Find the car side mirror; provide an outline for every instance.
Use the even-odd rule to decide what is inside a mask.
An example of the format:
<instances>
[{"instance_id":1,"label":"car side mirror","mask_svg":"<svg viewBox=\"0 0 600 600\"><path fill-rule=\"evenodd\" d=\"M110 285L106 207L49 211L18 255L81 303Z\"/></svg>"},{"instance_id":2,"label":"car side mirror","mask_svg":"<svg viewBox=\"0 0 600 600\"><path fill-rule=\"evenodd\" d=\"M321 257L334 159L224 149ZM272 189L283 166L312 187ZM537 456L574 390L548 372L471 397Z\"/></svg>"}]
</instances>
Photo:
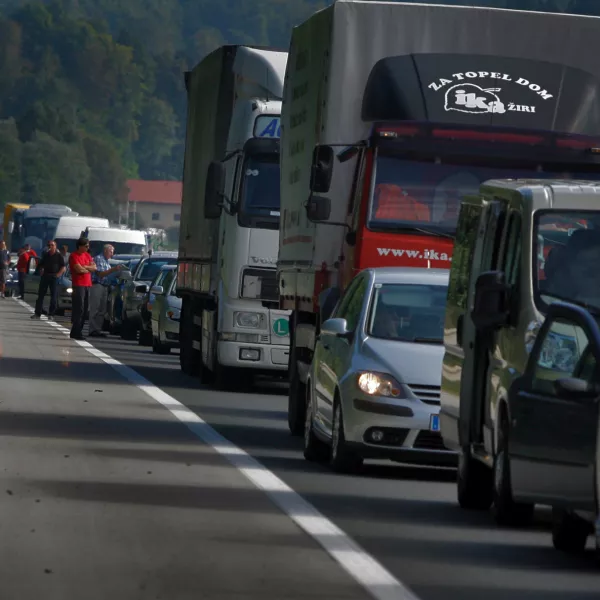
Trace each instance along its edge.
<instances>
[{"instance_id":1,"label":"car side mirror","mask_svg":"<svg viewBox=\"0 0 600 600\"><path fill-rule=\"evenodd\" d=\"M208 168L205 190L204 209L204 216L208 219L215 219L220 217L222 209L225 186L226 173L224 164L218 161L212 161Z\"/></svg>"},{"instance_id":2,"label":"car side mirror","mask_svg":"<svg viewBox=\"0 0 600 600\"><path fill-rule=\"evenodd\" d=\"M328 197L320 196L311 196L306 206L307 219L312 222L321 222L326 221L329 219L331 212L331 201Z\"/></svg>"},{"instance_id":3,"label":"car side mirror","mask_svg":"<svg viewBox=\"0 0 600 600\"><path fill-rule=\"evenodd\" d=\"M474 308L471 312L471 317L476 328L480 331L490 331L498 328L506 324L509 318L509 292L510 288L505 281L505 274L501 271L491 271L480 274L476 281L475 288Z\"/></svg>"},{"instance_id":4,"label":"car side mirror","mask_svg":"<svg viewBox=\"0 0 600 600\"><path fill-rule=\"evenodd\" d=\"M161 286L155 285L157 286L152 286L150 292L155 295L162 295L164 294L164 290L163 286Z\"/></svg>"},{"instance_id":5,"label":"car side mirror","mask_svg":"<svg viewBox=\"0 0 600 600\"><path fill-rule=\"evenodd\" d=\"M132 275L131 271L127 270L126 270L119 272L118 278L122 281L126 282L132 280Z\"/></svg>"},{"instance_id":6,"label":"car side mirror","mask_svg":"<svg viewBox=\"0 0 600 600\"><path fill-rule=\"evenodd\" d=\"M313 161L311 171L311 181L310 188L312 192L319 193L327 193L330 188L333 173L334 157L333 147L327 146L317 146L313 153Z\"/></svg>"},{"instance_id":7,"label":"car side mirror","mask_svg":"<svg viewBox=\"0 0 600 600\"><path fill-rule=\"evenodd\" d=\"M600 390L598 386L584 380L576 378L563 378L554 381L554 387L557 393L560 398L577 399L593 399L600 395Z\"/></svg>"},{"instance_id":8,"label":"car side mirror","mask_svg":"<svg viewBox=\"0 0 600 600\"><path fill-rule=\"evenodd\" d=\"M145 284L140 284L135 287L135 292L138 293L144 294L147 293L148 289L148 286Z\"/></svg>"},{"instance_id":9,"label":"car side mirror","mask_svg":"<svg viewBox=\"0 0 600 600\"><path fill-rule=\"evenodd\" d=\"M322 324L321 328L321 332L325 334L332 335L338 337L347 337L351 332L348 331L347 324L347 320L340 318L332 318L327 320Z\"/></svg>"}]
</instances>

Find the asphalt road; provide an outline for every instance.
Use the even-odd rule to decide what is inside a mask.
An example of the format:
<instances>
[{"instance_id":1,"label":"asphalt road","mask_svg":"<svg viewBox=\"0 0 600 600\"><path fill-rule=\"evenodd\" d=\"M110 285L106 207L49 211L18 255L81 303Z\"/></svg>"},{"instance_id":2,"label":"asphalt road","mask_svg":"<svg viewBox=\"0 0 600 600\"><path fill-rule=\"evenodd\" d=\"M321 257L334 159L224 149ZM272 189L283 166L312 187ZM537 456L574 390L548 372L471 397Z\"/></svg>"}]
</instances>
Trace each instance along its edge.
<instances>
[{"instance_id":1,"label":"asphalt road","mask_svg":"<svg viewBox=\"0 0 600 600\"><path fill-rule=\"evenodd\" d=\"M47 405L24 408L42 415L5 417L7 401L15 412L20 403L3 395L0 406L1 454L7 469L21 486L25 504L6 494L0 506L6 518L0 530L4 541L0 558L0 582L12 581L13 595L0 592L2 598L30 600L27 590L39 589L28 578L29 564L40 570L39 555L52 556L52 546L80 549L77 572L64 577L64 584L98 586L98 595L86 594L78 597L151 598L305 598L365 598L366 592L262 493L200 441L191 438L163 407L88 353L76 370L77 380L104 392L94 392L85 406L76 398L75 383L68 383L68 398L60 398L59 387L74 378L50 375L38 359L26 361L11 356L7 369L7 343L20 344L29 335L42 339L48 353L86 353L45 323L31 322L24 307L0 302L0 326L11 320L11 340L2 335L4 353L0 366L17 376L11 390L37 385L43 398L48 387ZM464 512L456 506L455 471L380 463L367 465L360 476L340 476L302 459L301 440L289 436L286 424L286 388L280 384L261 383L245 393L224 393L208 388L180 372L177 353L161 357L134 343L112 337L92 341L96 348L131 368L192 411L285 482L423 600L597 600L600 594L600 571L591 552L583 558L564 557L551 547L547 512L541 509L531 530L501 530L493 524L490 514ZM77 405L76 419L87 419L66 431L50 418L73 403ZM59 444L65 455L71 443L80 451L77 460L46 458L47 444ZM57 504L53 523L45 521L30 501L42 493L44 502ZM76 598L56 593L35 598ZM54 572L41 577L47 583L60 574ZM131 593L123 592L126 581Z\"/></svg>"}]
</instances>

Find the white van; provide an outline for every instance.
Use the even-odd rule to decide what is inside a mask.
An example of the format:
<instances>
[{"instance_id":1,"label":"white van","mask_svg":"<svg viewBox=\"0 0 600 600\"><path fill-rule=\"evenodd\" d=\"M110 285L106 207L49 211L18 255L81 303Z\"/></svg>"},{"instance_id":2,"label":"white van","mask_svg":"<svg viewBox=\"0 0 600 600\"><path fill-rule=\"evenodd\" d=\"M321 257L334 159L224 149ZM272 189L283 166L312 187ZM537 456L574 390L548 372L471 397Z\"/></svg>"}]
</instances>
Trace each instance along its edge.
<instances>
[{"instance_id":1,"label":"white van","mask_svg":"<svg viewBox=\"0 0 600 600\"><path fill-rule=\"evenodd\" d=\"M89 227L82 233L90 242L90 246L89 253L94 256L101 253L104 245L110 243L115 249L115 254L141 254L147 252L147 237L145 232L141 230L134 230L109 227Z\"/></svg>"},{"instance_id":2,"label":"white van","mask_svg":"<svg viewBox=\"0 0 600 600\"><path fill-rule=\"evenodd\" d=\"M81 216L64 216L59 219L54 237L57 244L58 249L61 249L63 245L68 247L68 252L72 252L76 250L76 241L80 238L83 231L90 227L97 228L108 228L110 224L108 219L95 217Z\"/></svg>"}]
</instances>

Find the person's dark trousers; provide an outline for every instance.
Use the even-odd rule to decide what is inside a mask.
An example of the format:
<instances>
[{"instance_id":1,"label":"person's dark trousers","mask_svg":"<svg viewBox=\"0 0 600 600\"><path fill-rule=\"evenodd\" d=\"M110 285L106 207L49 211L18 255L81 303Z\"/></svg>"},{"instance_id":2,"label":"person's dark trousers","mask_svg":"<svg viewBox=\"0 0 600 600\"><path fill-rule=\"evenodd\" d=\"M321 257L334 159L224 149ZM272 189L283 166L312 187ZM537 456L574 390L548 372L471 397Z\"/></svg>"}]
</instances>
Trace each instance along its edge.
<instances>
[{"instance_id":1,"label":"person's dark trousers","mask_svg":"<svg viewBox=\"0 0 600 600\"><path fill-rule=\"evenodd\" d=\"M24 299L25 295L25 278L26 274L21 272L18 272L18 280L19 294L22 299Z\"/></svg>"},{"instance_id":2,"label":"person's dark trousers","mask_svg":"<svg viewBox=\"0 0 600 600\"><path fill-rule=\"evenodd\" d=\"M43 303L46 293L50 290L50 303L48 315L52 317L55 313L57 305L58 287L58 282L57 278L51 275L41 277L38 290L38 296L35 309L35 313L37 316L41 316L43 311Z\"/></svg>"},{"instance_id":3,"label":"person's dark trousers","mask_svg":"<svg viewBox=\"0 0 600 600\"><path fill-rule=\"evenodd\" d=\"M81 338L84 322L85 315L88 308L90 287L78 286L74 286L72 294L72 327L70 337L75 338Z\"/></svg>"}]
</instances>

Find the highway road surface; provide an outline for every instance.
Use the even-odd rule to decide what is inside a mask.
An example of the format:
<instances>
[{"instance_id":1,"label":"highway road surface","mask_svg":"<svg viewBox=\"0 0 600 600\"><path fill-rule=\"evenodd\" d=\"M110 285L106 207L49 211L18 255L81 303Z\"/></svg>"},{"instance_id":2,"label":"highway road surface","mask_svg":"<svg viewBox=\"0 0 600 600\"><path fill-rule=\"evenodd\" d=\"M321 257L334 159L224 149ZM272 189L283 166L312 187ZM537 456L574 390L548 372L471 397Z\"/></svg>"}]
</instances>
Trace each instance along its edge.
<instances>
[{"instance_id":1,"label":"highway road surface","mask_svg":"<svg viewBox=\"0 0 600 600\"><path fill-rule=\"evenodd\" d=\"M286 423L286 389L282 384L262 383L244 393L217 392L180 373L177 351L168 356L154 355L150 349L113 337L88 343L69 340L67 319L58 318L56 323L30 320L31 308L21 301L0 300L0 525L0 599L5 600L215 600L270 599L527 600L599 600L600 571L591 552L581 559L558 554L551 546L547 512L541 510L531 530L502 530L493 525L490 514L464 512L457 507L454 470L417 468L389 463L368 464L360 476L340 476L302 459L301 440L289 436Z\"/></svg>"}]
</instances>

